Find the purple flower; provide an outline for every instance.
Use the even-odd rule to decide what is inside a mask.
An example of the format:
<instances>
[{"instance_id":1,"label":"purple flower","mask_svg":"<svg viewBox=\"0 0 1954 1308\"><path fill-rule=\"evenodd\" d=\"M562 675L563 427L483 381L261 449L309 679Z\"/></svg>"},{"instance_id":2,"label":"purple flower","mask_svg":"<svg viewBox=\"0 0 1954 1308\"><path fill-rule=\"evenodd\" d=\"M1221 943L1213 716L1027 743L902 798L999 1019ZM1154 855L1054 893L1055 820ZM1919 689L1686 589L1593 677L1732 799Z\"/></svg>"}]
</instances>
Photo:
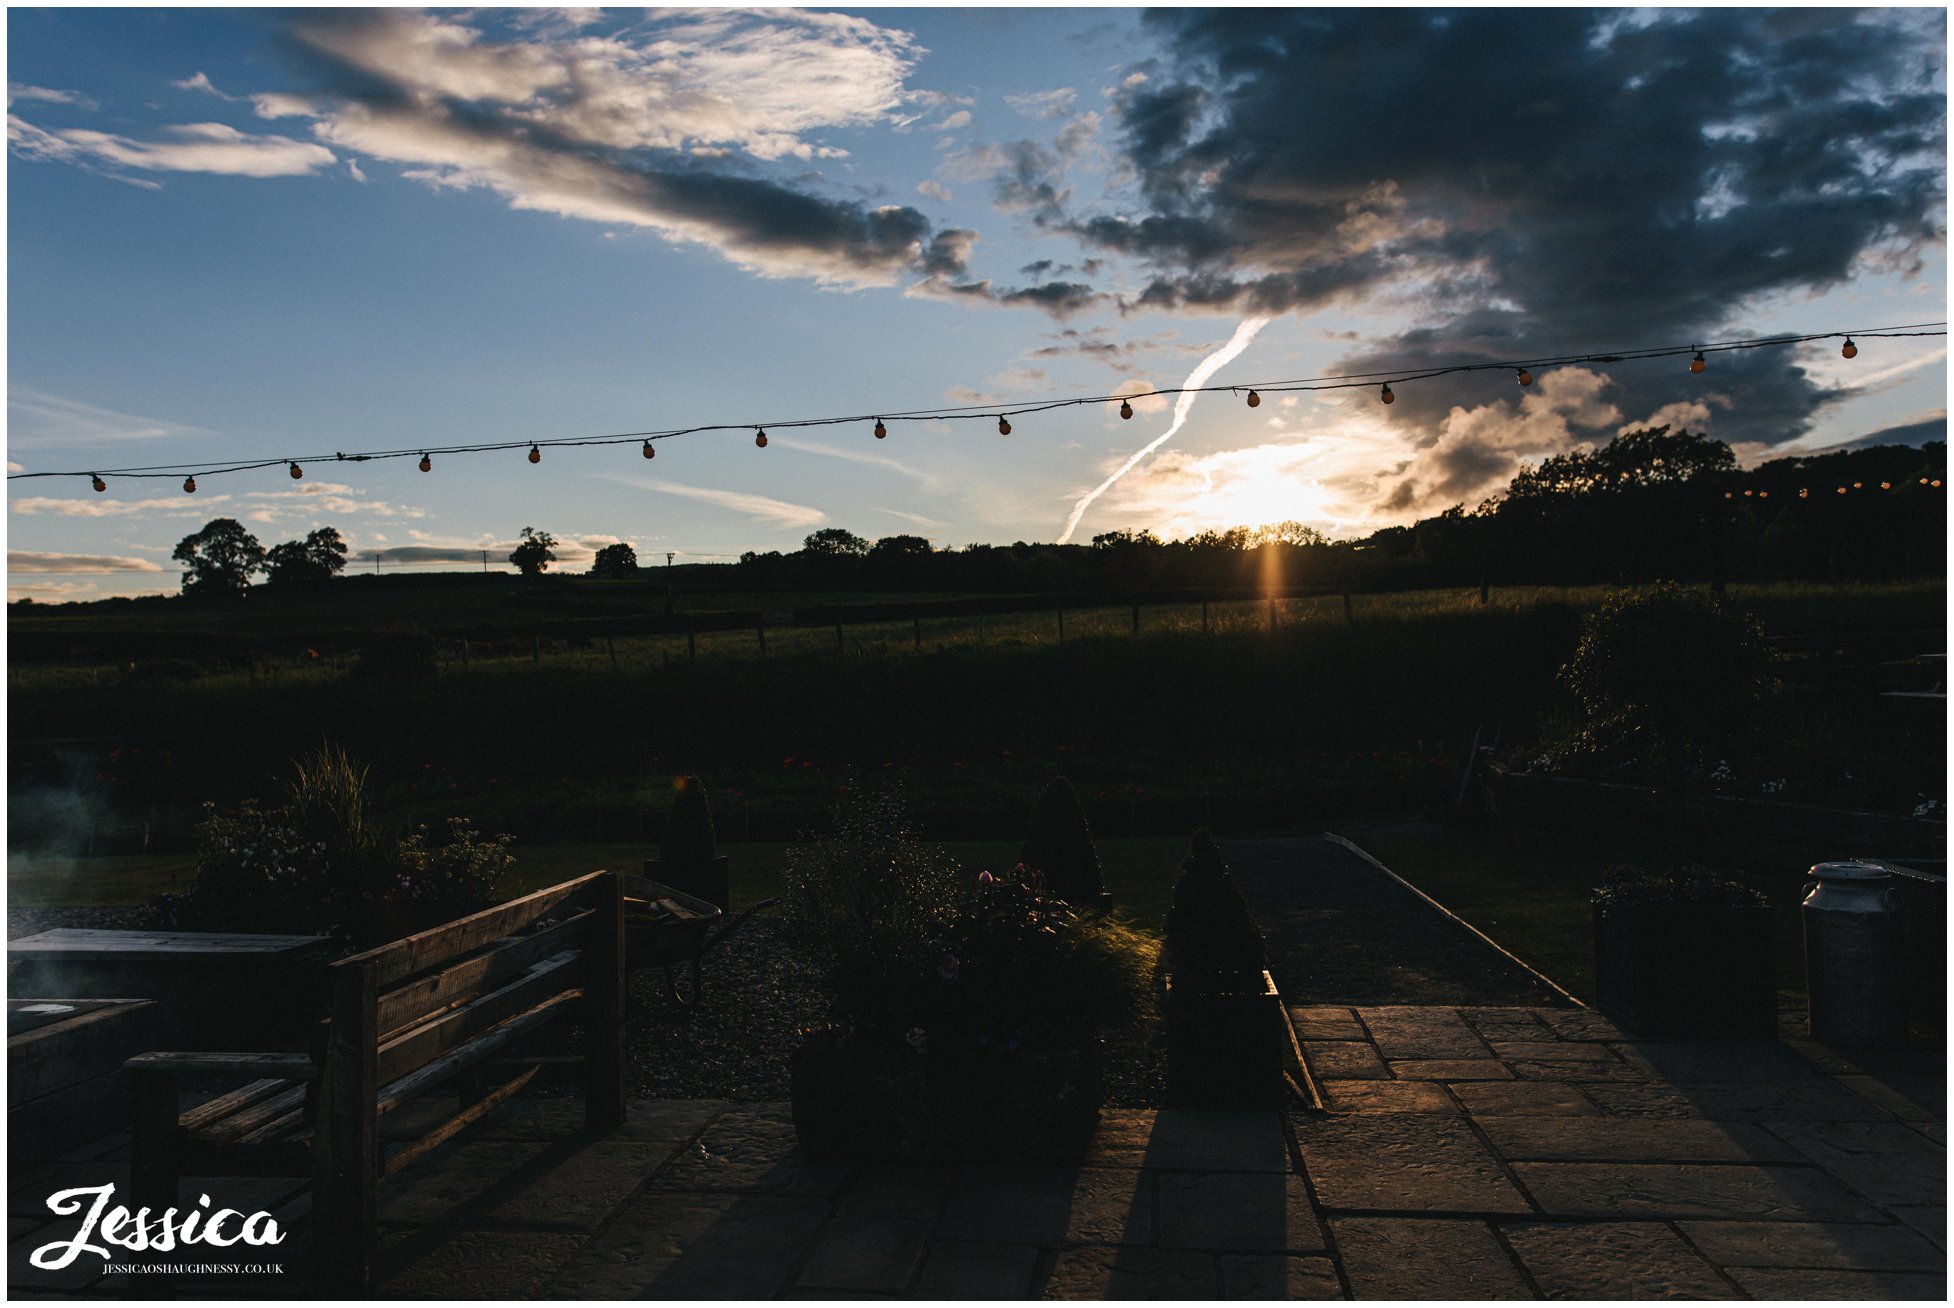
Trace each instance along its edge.
<instances>
[{"instance_id":1,"label":"purple flower","mask_svg":"<svg viewBox=\"0 0 1954 1308\"><path fill-rule=\"evenodd\" d=\"M996 880L988 870L980 871L977 879L980 886L987 888L993 885Z\"/></svg>"}]
</instances>

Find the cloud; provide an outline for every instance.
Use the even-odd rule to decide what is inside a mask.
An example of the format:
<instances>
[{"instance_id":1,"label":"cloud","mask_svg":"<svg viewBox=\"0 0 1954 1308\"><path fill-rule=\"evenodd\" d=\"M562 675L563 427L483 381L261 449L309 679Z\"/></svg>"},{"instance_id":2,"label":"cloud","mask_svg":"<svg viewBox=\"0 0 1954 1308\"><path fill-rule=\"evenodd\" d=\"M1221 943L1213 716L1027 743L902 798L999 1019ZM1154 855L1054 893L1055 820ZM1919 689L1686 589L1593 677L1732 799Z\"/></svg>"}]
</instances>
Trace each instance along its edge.
<instances>
[{"instance_id":1,"label":"cloud","mask_svg":"<svg viewBox=\"0 0 1954 1308\"><path fill-rule=\"evenodd\" d=\"M933 180L926 179L916 185L915 189L918 193L943 203L948 203L952 201L953 195L949 188Z\"/></svg>"},{"instance_id":2,"label":"cloud","mask_svg":"<svg viewBox=\"0 0 1954 1308\"><path fill-rule=\"evenodd\" d=\"M170 139L145 141L111 133L75 128L46 132L9 114L9 144L15 154L34 160L109 165L153 171L188 172L264 178L306 175L337 163L337 157L324 146L277 135L250 135L223 124L209 122L166 126L160 129Z\"/></svg>"},{"instance_id":3,"label":"cloud","mask_svg":"<svg viewBox=\"0 0 1954 1308\"><path fill-rule=\"evenodd\" d=\"M1931 416L1882 428L1848 441L1811 452L1826 453L1867 448L1882 445L1898 445L1919 446L1936 442L1944 443L1947 438L1947 416L1944 410Z\"/></svg>"},{"instance_id":4,"label":"cloud","mask_svg":"<svg viewBox=\"0 0 1954 1308\"><path fill-rule=\"evenodd\" d=\"M639 488L695 500L789 528L813 527L828 521L828 514L819 509L787 502L756 494L703 487L622 474L606 474L608 479Z\"/></svg>"},{"instance_id":5,"label":"cloud","mask_svg":"<svg viewBox=\"0 0 1954 1308\"><path fill-rule=\"evenodd\" d=\"M933 474L910 466L894 458L868 451L808 441L790 435L772 434L769 441L773 444L801 452L878 467L927 483L932 483L936 480ZM899 434L899 427L891 435Z\"/></svg>"},{"instance_id":6,"label":"cloud","mask_svg":"<svg viewBox=\"0 0 1954 1308\"><path fill-rule=\"evenodd\" d=\"M1339 429L1239 448L1205 453L1169 449L1134 470L1106 495L1097 516L1111 527L1146 528L1172 540L1208 530L1296 520L1336 537L1366 532L1384 523L1375 500L1375 468L1398 447L1395 437L1380 425L1352 424Z\"/></svg>"},{"instance_id":7,"label":"cloud","mask_svg":"<svg viewBox=\"0 0 1954 1308\"><path fill-rule=\"evenodd\" d=\"M1069 112L1077 97L1077 91L1072 88L1059 88L1050 91L1004 96L1005 102L1018 113L1026 117L1042 120L1057 119Z\"/></svg>"},{"instance_id":8,"label":"cloud","mask_svg":"<svg viewBox=\"0 0 1954 1308\"><path fill-rule=\"evenodd\" d=\"M1165 51L1109 96L1112 135L1132 182L1118 209L1070 213L1056 228L1146 271L1128 307L1183 312L1309 312L1351 301L1407 309L1422 325L1339 362L1334 372L1512 358L1763 334L1743 321L1763 301L1835 287L1874 261L1915 261L1945 238L1945 14L1937 10L1657 10L1629 21L1613 11L1374 9L1148 10L1142 17ZM1724 438L1782 442L1801 434L1832 392L1784 352L1719 357L1698 383L1653 364L1618 372L1619 405L1634 414L1719 391L1732 401L1718 416ZM1483 375L1403 386L1394 419L1432 435L1453 409L1486 404Z\"/></svg>"},{"instance_id":9,"label":"cloud","mask_svg":"<svg viewBox=\"0 0 1954 1308\"><path fill-rule=\"evenodd\" d=\"M164 419L134 415L50 393L17 382L9 384L9 444L15 448L64 447L93 442L148 440L167 438L183 440L208 438L220 435L210 429Z\"/></svg>"},{"instance_id":10,"label":"cloud","mask_svg":"<svg viewBox=\"0 0 1954 1308\"><path fill-rule=\"evenodd\" d=\"M801 11L674 11L606 37L538 27L497 35L456 15L367 9L308 15L293 22L293 35L325 85L312 103L318 139L361 156L406 165L405 176L439 188L492 190L517 208L649 229L676 243L702 245L760 276L809 278L841 287L891 285L906 276L960 275L959 232L935 232L916 208L835 200L753 173L756 164L841 157L824 132L892 123L910 98L903 81L922 52L909 34L857 17ZM292 109L282 101L259 108Z\"/></svg>"},{"instance_id":11,"label":"cloud","mask_svg":"<svg viewBox=\"0 0 1954 1308\"><path fill-rule=\"evenodd\" d=\"M163 567L153 561L132 557L54 553L11 550L7 553L9 573L28 574L50 574L160 573Z\"/></svg>"},{"instance_id":12,"label":"cloud","mask_svg":"<svg viewBox=\"0 0 1954 1308\"><path fill-rule=\"evenodd\" d=\"M30 516L45 514L68 517L112 517L154 512L177 515L201 515L206 513L210 505L227 503L232 497L224 495L186 495L138 500L121 500L104 495L93 498L26 497L10 500L9 512Z\"/></svg>"},{"instance_id":13,"label":"cloud","mask_svg":"<svg viewBox=\"0 0 1954 1308\"><path fill-rule=\"evenodd\" d=\"M235 101L245 98L227 94L216 88L204 71L198 71L189 78L171 81L171 85L177 89L201 92L226 101Z\"/></svg>"},{"instance_id":14,"label":"cloud","mask_svg":"<svg viewBox=\"0 0 1954 1308\"><path fill-rule=\"evenodd\" d=\"M98 102L90 97L75 91L48 88L18 83L8 83L8 105L17 100L22 100L71 105L83 109L92 111L99 108Z\"/></svg>"}]
</instances>

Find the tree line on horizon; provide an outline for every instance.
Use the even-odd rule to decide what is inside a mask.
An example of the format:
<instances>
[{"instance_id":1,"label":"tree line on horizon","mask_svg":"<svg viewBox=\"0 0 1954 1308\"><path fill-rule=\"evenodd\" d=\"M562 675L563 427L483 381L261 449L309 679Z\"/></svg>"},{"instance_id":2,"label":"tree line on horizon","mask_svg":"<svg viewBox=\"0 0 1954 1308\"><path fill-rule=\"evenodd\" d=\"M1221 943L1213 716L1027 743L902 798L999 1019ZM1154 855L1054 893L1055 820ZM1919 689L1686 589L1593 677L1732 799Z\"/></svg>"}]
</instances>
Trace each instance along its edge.
<instances>
[{"instance_id":1,"label":"tree line on horizon","mask_svg":"<svg viewBox=\"0 0 1954 1308\"><path fill-rule=\"evenodd\" d=\"M1556 455L1522 469L1499 495L1356 539L1332 541L1306 524L1291 522L1205 531L1170 542L1145 529L1104 531L1085 546L1019 542L938 548L922 535L898 534L871 540L838 526L809 533L798 551L747 552L734 564L693 564L759 587L1015 592L1108 591L1308 585L1355 590L1412 588L1423 585L1626 583L1656 580L1880 580L1944 574L1945 444L1877 446L1770 460L1746 472L1724 442L1667 426L1625 432L1599 448ZM274 587L296 589L328 582L344 568L346 545L332 526L266 549L234 519L216 519L176 546L186 593L239 593L261 572ZM526 577L542 576L557 561L555 536L526 525L508 559ZM615 542L597 550L586 576L615 581L645 576L630 542Z\"/></svg>"}]
</instances>

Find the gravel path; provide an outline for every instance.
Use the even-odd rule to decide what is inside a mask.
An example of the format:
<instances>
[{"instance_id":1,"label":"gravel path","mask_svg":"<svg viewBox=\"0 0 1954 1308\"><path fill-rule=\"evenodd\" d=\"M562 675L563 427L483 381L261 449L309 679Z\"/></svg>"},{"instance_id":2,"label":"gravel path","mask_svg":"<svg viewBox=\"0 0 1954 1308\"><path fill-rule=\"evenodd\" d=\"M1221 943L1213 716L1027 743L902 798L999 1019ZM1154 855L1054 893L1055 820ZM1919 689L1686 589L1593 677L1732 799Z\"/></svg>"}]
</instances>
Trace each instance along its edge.
<instances>
[{"instance_id":1,"label":"gravel path","mask_svg":"<svg viewBox=\"0 0 1954 1308\"><path fill-rule=\"evenodd\" d=\"M1566 1000L1391 878L1339 845L1318 839L1241 839L1222 842L1229 865L1267 938L1273 976L1288 1003L1512 1006L1565 1006Z\"/></svg>"}]
</instances>

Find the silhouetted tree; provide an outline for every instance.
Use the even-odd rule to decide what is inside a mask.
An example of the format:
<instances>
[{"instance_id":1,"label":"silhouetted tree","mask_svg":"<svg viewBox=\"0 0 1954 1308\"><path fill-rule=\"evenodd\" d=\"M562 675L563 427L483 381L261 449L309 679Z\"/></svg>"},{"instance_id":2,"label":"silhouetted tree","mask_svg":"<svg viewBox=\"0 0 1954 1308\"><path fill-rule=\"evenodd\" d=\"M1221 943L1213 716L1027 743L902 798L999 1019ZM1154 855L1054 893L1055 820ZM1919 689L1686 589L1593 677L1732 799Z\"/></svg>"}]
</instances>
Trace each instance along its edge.
<instances>
[{"instance_id":1,"label":"silhouetted tree","mask_svg":"<svg viewBox=\"0 0 1954 1308\"><path fill-rule=\"evenodd\" d=\"M589 576L612 579L625 579L635 576L639 570L639 564L633 547L629 543L621 542L601 547L595 555Z\"/></svg>"},{"instance_id":2,"label":"silhouetted tree","mask_svg":"<svg viewBox=\"0 0 1954 1308\"><path fill-rule=\"evenodd\" d=\"M521 540L508 557L524 576L536 576L542 574L552 562L556 561L554 550L556 539L547 532L539 532L527 526L520 531Z\"/></svg>"},{"instance_id":3,"label":"silhouetted tree","mask_svg":"<svg viewBox=\"0 0 1954 1308\"><path fill-rule=\"evenodd\" d=\"M817 555L860 556L868 554L869 544L865 539L840 528L823 528L812 533L804 539L804 548L807 553Z\"/></svg>"},{"instance_id":4,"label":"silhouetted tree","mask_svg":"<svg viewBox=\"0 0 1954 1308\"><path fill-rule=\"evenodd\" d=\"M347 546L336 528L328 526L314 530L301 540L282 542L268 550L265 560L269 583L276 586L315 585L329 580L344 568Z\"/></svg>"},{"instance_id":5,"label":"silhouetted tree","mask_svg":"<svg viewBox=\"0 0 1954 1308\"><path fill-rule=\"evenodd\" d=\"M172 553L172 560L184 563L183 584L186 593L240 594L248 587L252 576L264 569L266 554L258 540L234 519L220 518L207 523L202 530L181 540Z\"/></svg>"}]
</instances>

